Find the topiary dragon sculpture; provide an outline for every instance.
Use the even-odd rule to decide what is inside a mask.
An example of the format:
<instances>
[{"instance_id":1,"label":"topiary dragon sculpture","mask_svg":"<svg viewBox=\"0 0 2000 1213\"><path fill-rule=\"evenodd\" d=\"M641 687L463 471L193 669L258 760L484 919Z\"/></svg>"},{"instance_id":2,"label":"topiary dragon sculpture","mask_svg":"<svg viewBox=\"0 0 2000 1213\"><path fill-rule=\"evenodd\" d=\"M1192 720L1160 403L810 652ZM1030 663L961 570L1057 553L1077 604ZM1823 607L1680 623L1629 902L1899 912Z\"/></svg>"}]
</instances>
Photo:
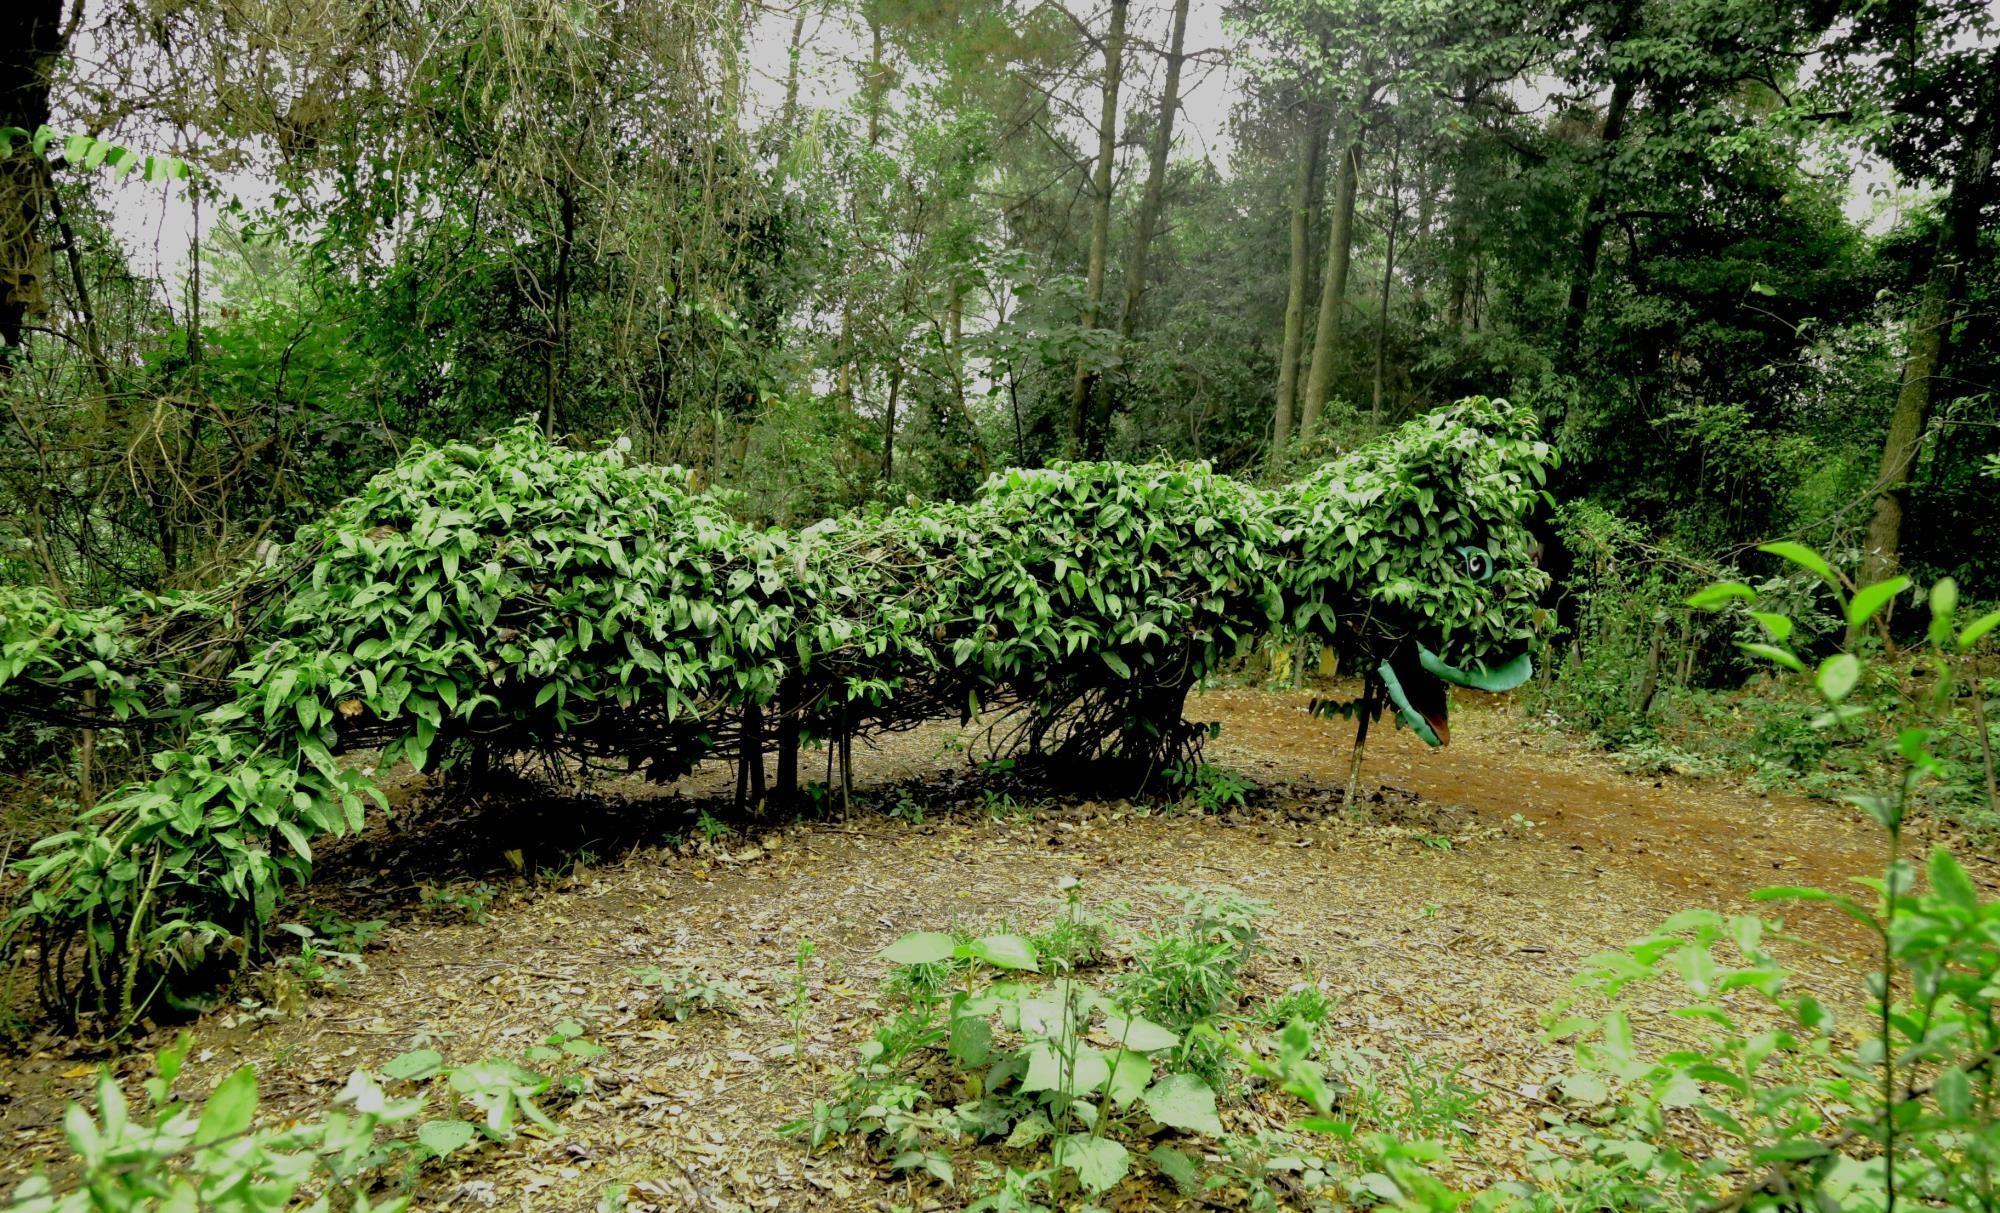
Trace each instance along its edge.
<instances>
[{"instance_id":1,"label":"topiary dragon sculpture","mask_svg":"<svg viewBox=\"0 0 2000 1213\"><path fill-rule=\"evenodd\" d=\"M144 639L163 634L212 671L218 652L238 655L234 667L192 685L220 690L171 708L185 738L154 756L155 778L117 790L17 865L25 883L5 926L7 949L34 944L43 1001L64 1015L87 1009L125 1024L179 974L253 952L286 884L307 878L319 839L358 831L382 793L342 752L379 747L374 765L439 769L481 754L555 751L569 763L614 762L670 780L713 753L737 757L740 793L759 793L766 752L777 750L780 796L796 785L798 746L819 737L844 753L853 736L1002 707L1021 723L1001 739L1005 748L1104 765L1136 783L1192 756L1203 734L1180 718L1188 690L1259 638L1286 629L1315 639L1373 675L1360 708L1363 727L1384 701L1433 745L1448 740L1443 683L1503 690L1524 679L1544 576L1532 563L1526 522L1552 457L1527 410L1478 398L1426 416L1292 484L1263 491L1198 465L1087 463L995 475L974 500L852 515L793 532L743 527L675 470L630 463L622 443L591 452L563 448L526 424L487 446L418 447L278 553L166 627L135 628L100 613L76 620L35 594L0 592L0 700L23 712L45 702L72 724L91 706L62 688L81 677L126 719L150 714L165 657Z\"/></svg>"}]
</instances>

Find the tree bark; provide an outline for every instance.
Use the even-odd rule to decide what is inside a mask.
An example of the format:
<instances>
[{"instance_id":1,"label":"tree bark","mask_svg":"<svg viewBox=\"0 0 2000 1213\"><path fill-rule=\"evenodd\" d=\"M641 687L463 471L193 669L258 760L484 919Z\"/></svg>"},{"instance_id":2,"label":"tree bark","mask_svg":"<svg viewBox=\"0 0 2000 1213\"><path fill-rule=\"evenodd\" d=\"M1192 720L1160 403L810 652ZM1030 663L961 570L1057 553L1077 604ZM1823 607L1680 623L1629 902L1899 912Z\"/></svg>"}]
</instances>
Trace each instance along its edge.
<instances>
[{"instance_id":1,"label":"tree bark","mask_svg":"<svg viewBox=\"0 0 2000 1213\"><path fill-rule=\"evenodd\" d=\"M799 89L801 53L805 27L811 0L796 0L796 5L789 46L785 96L782 113L782 129L788 135L796 129Z\"/></svg>"},{"instance_id":2,"label":"tree bark","mask_svg":"<svg viewBox=\"0 0 2000 1213\"><path fill-rule=\"evenodd\" d=\"M1302 132L1302 146L1296 162L1291 201L1290 230L1290 256L1287 298L1273 426L1272 464L1281 463L1291 436L1302 351L1306 293L1310 275L1310 227L1313 193L1326 140L1324 111L1314 106L1308 110Z\"/></svg>"},{"instance_id":3,"label":"tree bark","mask_svg":"<svg viewBox=\"0 0 2000 1213\"><path fill-rule=\"evenodd\" d=\"M21 350L25 321L39 300L41 267L45 251L38 236L43 196L47 184L46 163L18 142L10 155L0 162L0 379L10 375ZM55 66L64 50L67 37L60 0L15 0L0 17L0 127L19 127L31 135L50 120L50 86Z\"/></svg>"},{"instance_id":4,"label":"tree bark","mask_svg":"<svg viewBox=\"0 0 2000 1213\"><path fill-rule=\"evenodd\" d=\"M569 310L571 287L571 256L578 216L576 200L566 180L558 186L560 227L554 273L550 331L545 369L545 433L552 437L557 433L557 411L560 394L567 372L569 337ZM715 437L716 461L719 465L721 438L719 427Z\"/></svg>"},{"instance_id":5,"label":"tree bark","mask_svg":"<svg viewBox=\"0 0 2000 1213\"><path fill-rule=\"evenodd\" d=\"M1110 26L1104 45L1105 70L1099 124L1098 153L1093 175L1093 211L1084 307L1080 323L1084 330L1098 328L1102 304L1109 235L1115 154L1117 143L1118 96L1122 82L1124 46L1129 0L1111 0ZM1091 414L1089 404L1095 380L1087 357L1079 357L1072 383L1069 434L1065 450L1073 458L1088 450Z\"/></svg>"},{"instance_id":6,"label":"tree bark","mask_svg":"<svg viewBox=\"0 0 2000 1213\"><path fill-rule=\"evenodd\" d=\"M1445 321L1447 329L1454 334L1465 328L1472 262L1474 255L1470 224L1466 216L1467 200L1465 196L1463 173L1454 176L1445 228L1449 259Z\"/></svg>"},{"instance_id":7,"label":"tree bark","mask_svg":"<svg viewBox=\"0 0 2000 1213\"><path fill-rule=\"evenodd\" d=\"M1341 153L1313 350L1300 410L1299 434L1302 441L1310 440L1320 420L1328 394L1343 317L1347 283L1351 260L1353 224L1362 143L1360 106L1356 108L1354 133Z\"/></svg>"},{"instance_id":8,"label":"tree bark","mask_svg":"<svg viewBox=\"0 0 2000 1213\"><path fill-rule=\"evenodd\" d=\"M899 397L904 375L902 363L899 358L891 370L885 413L883 454L881 466L881 479L886 486L893 478L895 445Z\"/></svg>"},{"instance_id":9,"label":"tree bark","mask_svg":"<svg viewBox=\"0 0 2000 1213\"><path fill-rule=\"evenodd\" d=\"M1149 153L1149 172L1125 273L1125 292L1119 327L1121 348L1132 340L1147 280L1151 244L1156 234L1162 209L1183 65L1189 0L1175 0L1164 83ZM1097 409L1090 433L1092 456L1101 457L1113 407L1112 394L1101 386L1095 394Z\"/></svg>"},{"instance_id":10,"label":"tree bark","mask_svg":"<svg viewBox=\"0 0 2000 1213\"><path fill-rule=\"evenodd\" d=\"M1899 565L1904 491L1918 460L1928 424L1935 385L1946 369L1948 335L1956 319L1966 268L1978 254L1979 220L1991 179L2000 132L2000 50L1989 56L1982 100L1970 119L1976 126L1951 185L1933 259L1910 330L1897 399L1885 439L1877 484L1878 494L1865 538L1861 573L1863 584L1891 577Z\"/></svg>"},{"instance_id":11,"label":"tree bark","mask_svg":"<svg viewBox=\"0 0 2000 1213\"><path fill-rule=\"evenodd\" d=\"M1562 363L1574 367L1609 219L1610 168L1636 89L1637 77L1629 72L1615 78L1601 136L1596 180L1583 216L1578 243L1578 258L1571 282L1560 349Z\"/></svg>"},{"instance_id":12,"label":"tree bark","mask_svg":"<svg viewBox=\"0 0 2000 1213\"><path fill-rule=\"evenodd\" d=\"M962 432L962 440L969 444L981 479L990 469L990 458L976 420L970 410L966 389L965 354L963 347L963 321L966 286L963 281L954 279L948 300L947 317L948 363L952 373L951 398L954 404L956 421Z\"/></svg>"},{"instance_id":13,"label":"tree bark","mask_svg":"<svg viewBox=\"0 0 2000 1213\"><path fill-rule=\"evenodd\" d=\"M1390 219L1386 235L1385 251L1375 336L1371 411L1373 421L1378 425L1383 421L1386 363L1386 341L1390 299L1398 240L1403 213L1400 195L1400 140L1392 154L1389 190Z\"/></svg>"}]
</instances>

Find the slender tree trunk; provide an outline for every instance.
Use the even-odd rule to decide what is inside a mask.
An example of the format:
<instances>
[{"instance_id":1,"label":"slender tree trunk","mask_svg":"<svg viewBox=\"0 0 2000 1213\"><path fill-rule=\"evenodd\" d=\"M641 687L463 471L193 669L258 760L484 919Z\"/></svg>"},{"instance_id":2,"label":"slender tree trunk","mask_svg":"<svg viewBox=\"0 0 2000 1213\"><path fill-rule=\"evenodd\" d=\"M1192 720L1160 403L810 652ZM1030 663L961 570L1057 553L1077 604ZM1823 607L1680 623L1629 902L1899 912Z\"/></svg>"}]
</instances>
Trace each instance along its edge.
<instances>
[{"instance_id":1,"label":"slender tree trunk","mask_svg":"<svg viewBox=\"0 0 2000 1213\"><path fill-rule=\"evenodd\" d=\"M1357 813L1360 778L1370 726L1381 699L1380 683L1372 674L1363 679L1363 693L1358 705L1358 723L1351 756L1350 769L1346 787L1345 806L1350 816Z\"/></svg>"},{"instance_id":2,"label":"slender tree trunk","mask_svg":"<svg viewBox=\"0 0 2000 1213\"><path fill-rule=\"evenodd\" d=\"M872 150L879 143L881 114L887 91L887 82L883 62L883 31L879 18L871 11L868 21L871 48L868 77L865 86L865 97L867 112L867 143Z\"/></svg>"},{"instance_id":3,"label":"slender tree trunk","mask_svg":"<svg viewBox=\"0 0 2000 1213\"><path fill-rule=\"evenodd\" d=\"M1402 214L1400 209L1392 212L1385 253L1385 262L1379 298L1375 341L1371 408L1373 420L1379 424L1383 421L1386 371L1386 342L1389 318L1391 289L1395 267L1396 248Z\"/></svg>"},{"instance_id":4,"label":"slender tree trunk","mask_svg":"<svg viewBox=\"0 0 2000 1213\"><path fill-rule=\"evenodd\" d=\"M1371 410L1373 421L1379 425L1383 422L1386 363L1386 339L1398 237L1403 216L1400 194L1400 140L1392 156L1389 186L1390 219L1386 235L1384 264L1379 298L1374 347L1373 385Z\"/></svg>"},{"instance_id":5,"label":"slender tree trunk","mask_svg":"<svg viewBox=\"0 0 2000 1213\"><path fill-rule=\"evenodd\" d=\"M1351 262L1353 225L1361 151L1360 111L1358 106L1353 120L1356 129L1341 153L1312 356L1300 409L1300 440L1309 440L1317 427L1328 395L1342 324L1348 276Z\"/></svg>"},{"instance_id":6,"label":"slender tree trunk","mask_svg":"<svg viewBox=\"0 0 2000 1213\"><path fill-rule=\"evenodd\" d=\"M1571 281L1560 350L1563 363L1573 366L1578 352L1609 218L1611 178L1610 168L1636 89L1637 77L1629 72L1616 76L1602 130L1595 183L1584 213L1578 238L1578 257Z\"/></svg>"},{"instance_id":7,"label":"slender tree trunk","mask_svg":"<svg viewBox=\"0 0 2000 1213\"><path fill-rule=\"evenodd\" d=\"M782 114L782 129L787 135L796 130L799 90L801 55L804 32L811 0L795 0L796 4L789 46L786 86Z\"/></svg>"},{"instance_id":8,"label":"slender tree trunk","mask_svg":"<svg viewBox=\"0 0 2000 1213\"><path fill-rule=\"evenodd\" d=\"M903 367L899 358L891 368L884 423L884 441L881 468L881 478L885 485L893 480L898 405L900 392L904 377Z\"/></svg>"},{"instance_id":9,"label":"slender tree trunk","mask_svg":"<svg viewBox=\"0 0 2000 1213\"><path fill-rule=\"evenodd\" d=\"M1306 113L1294 174L1290 220L1290 256L1287 298L1273 426L1272 463L1281 462L1292 433L1298 376L1301 369L1306 292L1310 276L1310 229L1313 195L1326 140L1324 110L1311 106Z\"/></svg>"},{"instance_id":10,"label":"slender tree trunk","mask_svg":"<svg viewBox=\"0 0 2000 1213\"><path fill-rule=\"evenodd\" d=\"M1093 211L1084 307L1080 323L1085 330L1098 328L1103 296L1111 214L1114 164L1117 144L1118 97L1122 82L1124 46L1129 0L1111 0L1110 26L1104 45L1105 72L1100 112L1098 153L1093 175ZM1090 400L1095 381L1087 357L1080 357L1073 376L1067 453L1074 457L1082 455L1090 445Z\"/></svg>"},{"instance_id":11,"label":"slender tree trunk","mask_svg":"<svg viewBox=\"0 0 2000 1213\"><path fill-rule=\"evenodd\" d=\"M577 207L573 193L566 182L559 187L559 214L560 230L553 284L550 337L545 370L545 432L551 436L556 433L558 400L565 377L569 336L569 299L571 288L571 255L577 219ZM721 440L718 426L715 449L719 452Z\"/></svg>"},{"instance_id":12,"label":"slender tree trunk","mask_svg":"<svg viewBox=\"0 0 2000 1213\"><path fill-rule=\"evenodd\" d=\"M726 24L720 48L722 76L722 103L725 138L736 133L741 114L743 90L743 44L746 19L745 0L734 0L727 11Z\"/></svg>"},{"instance_id":13,"label":"slender tree trunk","mask_svg":"<svg viewBox=\"0 0 2000 1213\"><path fill-rule=\"evenodd\" d=\"M1465 326L1473 256L1470 226L1465 216L1466 201L1460 183L1453 188L1446 228L1449 262L1445 316L1447 330L1456 333Z\"/></svg>"},{"instance_id":14,"label":"slender tree trunk","mask_svg":"<svg viewBox=\"0 0 2000 1213\"><path fill-rule=\"evenodd\" d=\"M976 421L971 412L966 392L965 355L963 348L963 326L965 282L954 279L949 297L947 316L947 336L949 344L949 365L953 375L952 396L957 423L962 431L962 437L971 447L979 473L983 477L989 469L990 459Z\"/></svg>"},{"instance_id":15,"label":"slender tree trunk","mask_svg":"<svg viewBox=\"0 0 2000 1213\"><path fill-rule=\"evenodd\" d=\"M51 187L48 197L51 216L57 227L76 299L75 308L85 347L100 394L100 409L108 411L113 393L110 376L110 365L106 357L87 280L83 269L79 242L62 206L59 194Z\"/></svg>"},{"instance_id":16,"label":"slender tree trunk","mask_svg":"<svg viewBox=\"0 0 2000 1213\"><path fill-rule=\"evenodd\" d=\"M777 759L772 798L778 808L789 811L796 806L799 792L799 766L800 732L796 689L789 683L781 683L777 699L778 718L776 726Z\"/></svg>"},{"instance_id":17,"label":"slender tree trunk","mask_svg":"<svg viewBox=\"0 0 2000 1213\"><path fill-rule=\"evenodd\" d=\"M1149 258L1163 206L1164 192L1179 96L1190 0L1175 0L1164 83L1150 149L1148 176L1125 272L1125 294L1119 325L1120 349L1131 342L1147 281ZM1102 455L1114 402L1107 385L1100 384L1095 394L1097 411L1090 430L1092 456Z\"/></svg>"},{"instance_id":18,"label":"slender tree trunk","mask_svg":"<svg viewBox=\"0 0 2000 1213\"><path fill-rule=\"evenodd\" d=\"M1433 259L1429 251L1429 241L1437 192L1434 166L1424 165L1417 177L1417 208L1414 222L1406 239L1405 259L1409 276L1409 290L1412 305L1420 316L1424 311Z\"/></svg>"},{"instance_id":19,"label":"slender tree trunk","mask_svg":"<svg viewBox=\"0 0 2000 1213\"><path fill-rule=\"evenodd\" d=\"M870 34L870 59L862 83L863 98L867 116L866 139L871 150L879 144L881 111L886 89L883 61L883 32L879 19L871 11L868 22ZM851 294L842 294L839 344L841 362L837 378L837 392L846 412L851 415L856 411L858 370L854 344L854 308ZM858 224L860 208L858 197L850 191L848 203L848 218L850 225Z\"/></svg>"},{"instance_id":20,"label":"slender tree trunk","mask_svg":"<svg viewBox=\"0 0 2000 1213\"><path fill-rule=\"evenodd\" d=\"M1879 492L1864 543L1862 578L1864 584L1891 576L1899 566L1904 491L1920 455L1937 382L1946 368L1948 334L1955 321L1967 267L1978 254L1979 220L1994 168L1996 142L2000 142L2000 50L1989 56L1983 98L1969 120L1977 126L1951 184L1943 225L1910 330L1897 399L1885 439L1877 484Z\"/></svg>"},{"instance_id":21,"label":"slender tree trunk","mask_svg":"<svg viewBox=\"0 0 2000 1213\"><path fill-rule=\"evenodd\" d=\"M47 178L46 165L30 148L17 140L12 154L0 161L0 378L10 376L22 346L24 324L41 297L40 277L45 251L37 235ZM64 51L66 39L61 0L13 0L0 14L0 127L19 127L31 135L50 119L50 87L55 64Z\"/></svg>"}]
</instances>

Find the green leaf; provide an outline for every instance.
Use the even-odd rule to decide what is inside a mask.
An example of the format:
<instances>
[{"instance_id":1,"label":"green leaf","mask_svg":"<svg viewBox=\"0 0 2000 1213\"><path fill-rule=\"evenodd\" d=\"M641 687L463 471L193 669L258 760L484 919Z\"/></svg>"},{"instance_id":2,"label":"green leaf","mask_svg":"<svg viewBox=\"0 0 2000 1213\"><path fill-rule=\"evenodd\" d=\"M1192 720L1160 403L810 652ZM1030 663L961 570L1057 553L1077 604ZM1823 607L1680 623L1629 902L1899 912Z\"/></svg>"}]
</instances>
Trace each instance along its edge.
<instances>
[{"instance_id":1,"label":"green leaf","mask_svg":"<svg viewBox=\"0 0 2000 1213\"><path fill-rule=\"evenodd\" d=\"M1139 1015L1127 1016L1117 1011L1106 1009L1107 1033L1125 1049L1141 1053L1152 1053L1172 1048L1180 1042L1180 1035Z\"/></svg>"},{"instance_id":2,"label":"green leaf","mask_svg":"<svg viewBox=\"0 0 2000 1213\"><path fill-rule=\"evenodd\" d=\"M1871 584L1858 590L1847 606L1846 616L1849 628L1858 632L1880 610L1912 584L1908 577L1899 575L1886 581Z\"/></svg>"},{"instance_id":3,"label":"green leaf","mask_svg":"<svg viewBox=\"0 0 2000 1213\"><path fill-rule=\"evenodd\" d=\"M969 1067L983 1067L990 1058L993 1035L991 1026L985 1019L968 1015L959 1015L951 1021L947 1050L954 1059Z\"/></svg>"},{"instance_id":4,"label":"green leaf","mask_svg":"<svg viewBox=\"0 0 2000 1213\"><path fill-rule=\"evenodd\" d=\"M1145 1055L1127 1051L1113 1053L1112 1073L1105 1087L1106 1098L1119 1107L1127 1106L1142 1095L1153 1079L1154 1065Z\"/></svg>"},{"instance_id":5,"label":"green leaf","mask_svg":"<svg viewBox=\"0 0 2000 1213\"><path fill-rule=\"evenodd\" d=\"M1780 1141L1755 1151L1752 1156L1755 1161L1762 1164L1784 1161L1800 1161L1823 1156L1829 1152L1829 1147L1820 1141L1808 1139L1793 1139Z\"/></svg>"},{"instance_id":6,"label":"green leaf","mask_svg":"<svg viewBox=\"0 0 2000 1213\"><path fill-rule=\"evenodd\" d=\"M1958 634L1957 644L1960 649L1969 651L1980 640L2000 625L2000 609L1977 618Z\"/></svg>"},{"instance_id":7,"label":"green leaf","mask_svg":"<svg viewBox=\"0 0 2000 1213\"><path fill-rule=\"evenodd\" d=\"M421 1048L403 1053L394 1058L383 1067L383 1073L387 1078L415 1081L421 1081L436 1075L442 1069L443 1057L436 1049Z\"/></svg>"},{"instance_id":8,"label":"green leaf","mask_svg":"<svg viewBox=\"0 0 2000 1213\"><path fill-rule=\"evenodd\" d=\"M1949 642L1959 598L1958 588L1954 579L1946 575L1933 583L1929 596L1931 619L1928 629L1928 637L1931 643L1942 646Z\"/></svg>"},{"instance_id":9,"label":"green leaf","mask_svg":"<svg viewBox=\"0 0 2000 1213\"><path fill-rule=\"evenodd\" d=\"M217 1086L204 1107L194 1139L194 1145L200 1146L236 1136L250 1129L258 1103L256 1071L252 1065L246 1065L233 1072Z\"/></svg>"},{"instance_id":10,"label":"green leaf","mask_svg":"<svg viewBox=\"0 0 2000 1213\"><path fill-rule=\"evenodd\" d=\"M1973 1097L1972 1086L1964 1069L1953 1066L1940 1072L1935 1082L1935 1093L1940 1110L1951 1120L1963 1123L1971 1120L1973 1113Z\"/></svg>"},{"instance_id":11,"label":"green leaf","mask_svg":"<svg viewBox=\"0 0 2000 1213\"><path fill-rule=\"evenodd\" d=\"M1686 605L1699 610L1717 610L1734 600L1754 600L1757 596L1752 588L1740 582L1729 581L1710 585L1690 596L1686 601Z\"/></svg>"},{"instance_id":12,"label":"green leaf","mask_svg":"<svg viewBox=\"0 0 2000 1213\"><path fill-rule=\"evenodd\" d=\"M1778 541L1760 545L1757 550L1779 557L1816 574L1830 583L1838 584L1835 575L1830 565L1820 554L1801 544L1789 541Z\"/></svg>"},{"instance_id":13,"label":"green leaf","mask_svg":"<svg viewBox=\"0 0 2000 1213\"><path fill-rule=\"evenodd\" d=\"M951 936L943 933L918 931L906 934L880 953L885 959L900 965L939 963L951 959L955 950L955 942Z\"/></svg>"},{"instance_id":14,"label":"green leaf","mask_svg":"<svg viewBox=\"0 0 2000 1213\"><path fill-rule=\"evenodd\" d=\"M1843 704L1832 707L1827 711L1816 716L1809 722L1810 727L1821 730L1838 726L1866 716L1868 712L1866 708L1851 704Z\"/></svg>"},{"instance_id":15,"label":"green leaf","mask_svg":"<svg viewBox=\"0 0 2000 1213\"><path fill-rule=\"evenodd\" d=\"M1046 1115L1039 1111L1031 1113L1016 1124L1005 1141L1007 1147L1017 1149L1029 1147L1052 1135L1054 1131L1054 1126Z\"/></svg>"},{"instance_id":16,"label":"green leaf","mask_svg":"<svg viewBox=\"0 0 2000 1213\"><path fill-rule=\"evenodd\" d=\"M1794 632L1794 624L1791 618L1783 614L1751 610L1749 614L1758 622L1773 639L1781 643L1787 641Z\"/></svg>"},{"instance_id":17,"label":"green leaf","mask_svg":"<svg viewBox=\"0 0 2000 1213\"><path fill-rule=\"evenodd\" d=\"M1123 658L1107 650L1099 653L1104 664L1122 679L1130 679L1133 675L1130 667Z\"/></svg>"},{"instance_id":18,"label":"green leaf","mask_svg":"<svg viewBox=\"0 0 2000 1213\"><path fill-rule=\"evenodd\" d=\"M1979 900L1976 888L1963 868L1948 851L1940 848L1933 851L1929 863L1929 875L1932 888L1939 898L1958 908L1970 911L1978 911Z\"/></svg>"},{"instance_id":19,"label":"green leaf","mask_svg":"<svg viewBox=\"0 0 2000 1213\"><path fill-rule=\"evenodd\" d=\"M313 856L307 837L294 822L281 818L277 823L277 829L298 855L309 863L312 862Z\"/></svg>"},{"instance_id":20,"label":"green leaf","mask_svg":"<svg viewBox=\"0 0 2000 1213\"><path fill-rule=\"evenodd\" d=\"M1130 1167L1130 1154L1124 1146L1113 1140L1082 1133L1070 1133L1059 1140L1062 1165L1074 1171L1085 1188L1094 1194L1105 1192L1125 1177Z\"/></svg>"},{"instance_id":21,"label":"green leaf","mask_svg":"<svg viewBox=\"0 0 2000 1213\"><path fill-rule=\"evenodd\" d=\"M452 1119L427 1121L419 1127L417 1136L420 1143L434 1157L443 1158L462 1148L474 1139L477 1131L474 1125L465 1121Z\"/></svg>"},{"instance_id":22,"label":"green leaf","mask_svg":"<svg viewBox=\"0 0 2000 1213\"><path fill-rule=\"evenodd\" d=\"M1152 1117L1162 1124L1173 1128L1221 1137L1225 1131L1217 1113L1215 1093L1203 1080L1190 1073L1174 1073L1163 1077L1144 1093L1142 1102Z\"/></svg>"},{"instance_id":23,"label":"green leaf","mask_svg":"<svg viewBox=\"0 0 2000 1213\"><path fill-rule=\"evenodd\" d=\"M1849 653L1839 653L1826 659L1819 668L1815 681L1820 694L1830 703L1838 704L1852 692L1859 679L1860 664L1857 658Z\"/></svg>"},{"instance_id":24,"label":"green leaf","mask_svg":"<svg viewBox=\"0 0 2000 1213\"><path fill-rule=\"evenodd\" d=\"M1170 1146L1160 1145L1149 1151L1147 1156L1174 1185L1181 1195L1192 1197L1200 1192L1199 1175L1194 1161L1186 1154Z\"/></svg>"},{"instance_id":25,"label":"green leaf","mask_svg":"<svg viewBox=\"0 0 2000 1213\"><path fill-rule=\"evenodd\" d=\"M1764 658L1799 673L1806 673L1806 667L1798 657L1786 649L1764 643L1739 643L1738 647L1747 653Z\"/></svg>"},{"instance_id":26,"label":"green leaf","mask_svg":"<svg viewBox=\"0 0 2000 1213\"><path fill-rule=\"evenodd\" d=\"M1038 955L1032 943L1019 935L991 935L974 940L967 948L971 956L997 968L1012 970L1039 971Z\"/></svg>"}]
</instances>

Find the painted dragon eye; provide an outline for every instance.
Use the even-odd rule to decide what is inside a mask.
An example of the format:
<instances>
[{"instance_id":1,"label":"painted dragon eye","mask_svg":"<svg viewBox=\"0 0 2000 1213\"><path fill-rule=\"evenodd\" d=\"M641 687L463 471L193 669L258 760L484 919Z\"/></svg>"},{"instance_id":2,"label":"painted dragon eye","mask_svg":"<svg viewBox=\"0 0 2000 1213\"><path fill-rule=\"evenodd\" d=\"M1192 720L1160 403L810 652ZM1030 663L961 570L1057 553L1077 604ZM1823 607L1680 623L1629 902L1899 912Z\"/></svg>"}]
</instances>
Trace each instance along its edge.
<instances>
[{"instance_id":1,"label":"painted dragon eye","mask_svg":"<svg viewBox=\"0 0 2000 1213\"><path fill-rule=\"evenodd\" d=\"M1491 579L1494 569L1491 559L1485 549L1467 546L1457 549L1463 560L1466 573L1473 581L1483 583Z\"/></svg>"}]
</instances>

